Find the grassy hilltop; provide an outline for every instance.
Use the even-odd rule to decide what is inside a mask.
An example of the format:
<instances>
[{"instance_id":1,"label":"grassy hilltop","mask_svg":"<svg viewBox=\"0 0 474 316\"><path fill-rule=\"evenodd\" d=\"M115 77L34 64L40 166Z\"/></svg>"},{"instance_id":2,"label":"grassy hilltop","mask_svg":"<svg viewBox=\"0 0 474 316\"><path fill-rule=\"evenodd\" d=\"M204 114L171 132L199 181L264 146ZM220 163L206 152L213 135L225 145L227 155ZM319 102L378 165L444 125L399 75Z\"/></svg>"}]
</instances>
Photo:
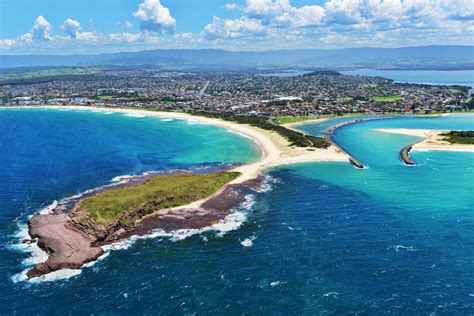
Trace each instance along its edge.
<instances>
[{"instance_id":1,"label":"grassy hilltop","mask_svg":"<svg viewBox=\"0 0 474 316\"><path fill-rule=\"evenodd\" d=\"M218 172L220 173L200 174L191 174L164 176L154 176L141 185L107 190L96 195L84 199L80 204L78 212L82 217L78 220L84 224L91 221L95 224L106 225L119 223L126 226L148 214L150 214L157 210L175 207L185 205L204 198L208 197L239 176L240 172Z\"/></svg>"}]
</instances>

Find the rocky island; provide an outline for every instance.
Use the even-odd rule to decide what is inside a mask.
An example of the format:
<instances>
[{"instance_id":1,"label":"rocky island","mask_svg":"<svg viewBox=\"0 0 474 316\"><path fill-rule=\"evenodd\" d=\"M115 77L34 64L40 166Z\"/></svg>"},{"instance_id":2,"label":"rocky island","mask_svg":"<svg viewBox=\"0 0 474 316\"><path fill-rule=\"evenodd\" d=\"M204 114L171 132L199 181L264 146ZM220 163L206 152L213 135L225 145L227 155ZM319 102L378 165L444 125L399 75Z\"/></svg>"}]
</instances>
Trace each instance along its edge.
<instances>
[{"instance_id":1,"label":"rocky island","mask_svg":"<svg viewBox=\"0 0 474 316\"><path fill-rule=\"evenodd\" d=\"M95 260L104 253L102 246L134 234L140 234L139 229L144 227L149 221L153 222L153 228L177 229L182 228L199 228L210 225L226 216L232 204L238 200L238 194L228 183L240 176L240 172L218 172L205 174L181 174L162 176L144 176L134 177L123 183L87 194L79 198L60 203L49 214L37 214L28 222L30 235L38 242L38 246L48 253L49 257L45 262L38 264L26 274L31 279L64 268L80 268L83 264ZM218 196L229 204L215 209L211 200L213 196ZM202 202L207 198L205 206Z\"/></svg>"}]
</instances>

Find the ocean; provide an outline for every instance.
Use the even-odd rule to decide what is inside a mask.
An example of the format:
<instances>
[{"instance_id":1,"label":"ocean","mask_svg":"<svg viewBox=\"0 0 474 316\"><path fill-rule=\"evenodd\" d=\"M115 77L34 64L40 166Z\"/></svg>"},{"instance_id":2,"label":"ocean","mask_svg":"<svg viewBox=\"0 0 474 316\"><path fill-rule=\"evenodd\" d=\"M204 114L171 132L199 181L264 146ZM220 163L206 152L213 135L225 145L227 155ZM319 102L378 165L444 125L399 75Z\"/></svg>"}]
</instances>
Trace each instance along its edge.
<instances>
[{"instance_id":1,"label":"ocean","mask_svg":"<svg viewBox=\"0 0 474 316\"><path fill-rule=\"evenodd\" d=\"M198 124L192 121L165 120L155 117L132 117L120 113L26 109L0 109L0 124L5 127L0 135L0 284L0 314L119 314L356 314L445 314L468 315L474 313L474 153L428 151L412 153L417 166L407 168L398 158L399 149L417 138L377 132L379 128L474 129L474 115L456 115L433 118L416 118L404 117L353 124L337 129L332 139L362 162L368 169L359 170L344 162L309 163L279 167L269 171L265 190L247 195L246 202L236 209L235 225L226 231L208 231L185 238L172 238L162 235L122 243L97 262L68 277L33 282L23 281L19 276L31 263L31 254L26 252L20 242L28 217L57 200L110 182L114 177L154 170L187 169L223 163L244 163L256 160L260 154L258 148L247 139L219 128ZM313 122L297 127L316 134L326 129Z\"/></svg>"}]
</instances>

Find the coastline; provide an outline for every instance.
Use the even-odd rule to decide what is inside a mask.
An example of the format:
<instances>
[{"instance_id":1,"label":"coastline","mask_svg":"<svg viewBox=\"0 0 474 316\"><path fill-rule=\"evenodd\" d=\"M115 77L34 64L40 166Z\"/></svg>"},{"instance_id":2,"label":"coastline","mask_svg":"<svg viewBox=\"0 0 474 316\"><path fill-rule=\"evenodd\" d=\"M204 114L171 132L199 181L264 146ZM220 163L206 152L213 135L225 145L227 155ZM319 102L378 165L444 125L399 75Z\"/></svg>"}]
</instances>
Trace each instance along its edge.
<instances>
[{"instance_id":1,"label":"coastline","mask_svg":"<svg viewBox=\"0 0 474 316\"><path fill-rule=\"evenodd\" d=\"M281 125L287 128L291 128L297 126L309 123L320 123L336 117L329 117L327 118L320 118L310 119L298 122L294 122L290 123L282 124Z\"/></svg>"},{"instance_id":2,"label":"coastline","mask_svg":"<svg viewBox=\"0 0 474 316\"><path fill-rule=\"evenodd\" d=\"M143 116L155 116L165 118L184 120L193 120L205 124L221 127L250 139L255 142L262 152L262 157L258 161L237 167L230 171L237 171L243 174L229 184L235 184L240 183L257 178L263 170L270 168L288 164L329 161L342 162L349 162L349 156L339 148L333 145L327 149L301 148L291 146L289 142L281 136L276 133L258 128L247 124L243 124L226 121L216 118L203 117L180 112L168 112L137 109L101 107L75 106L40 106L36 107L16 107L19 108L41 108L52 109L75 110L101 111L128 114L133 114Z\"/></svg>"},{"instance_id":3,"label":"coastline","mask_svg":"<svg viewBox=\"0 0 474 316\"><path fill-rule=\"evenodd\" d=\"M61 204L55 207L47 214L36 213L28 222L29 234L31 239L24 242L38 245L48 256L47 260L38 264L27 272L27 276L31 279L64 269L79 269L85 264L96 260L103 255L106 247L120 240L150 234L157 230L162 230L166 233L183 230L200 230L217 225L226 226L227 219L233 215L232 208L245 201L241 194L247 189L260 186L263 180L262 174L264 170L281 165L299 163L325 161L349 162L351 158L340 149L333 145L327 149L305 148L291 146L287 140L278 134L248 125L230 122L219 119L196 116L185 113L149 111L150 110L68 106L28 107L37 108L98 111L122 113L137 117L154 116L165 118L195 121L201 123L221 127L229 131L251 139L255 142L262 152L260 159L255 162L231 168L229 171L241 172L240 176L225 185L221 189L210 196L179 207L158 210L134 223L134 227L129 230L118 233L116 239L103 242L96 236L76 225L73 219L74 212L69 213Z\"/></svg>"},{"instance_id":4,"label":"coastline","mask_svg":"<svg viewBox=\"0 0 474 316\"><path fill-rule=\"evenodd\" d=\"M414 151L426 151L437 150L444 151L467 152L474 152L474 145L452 144L443 140L440 134L444 133L449 131L441 130L411 129L397 128L393 128L385 129L381 128L375 130L377 131L385 133L397 134L416 137L422 138L424 139L410 145L411 147L410 149Z\"/></svg>"}]
</instances>

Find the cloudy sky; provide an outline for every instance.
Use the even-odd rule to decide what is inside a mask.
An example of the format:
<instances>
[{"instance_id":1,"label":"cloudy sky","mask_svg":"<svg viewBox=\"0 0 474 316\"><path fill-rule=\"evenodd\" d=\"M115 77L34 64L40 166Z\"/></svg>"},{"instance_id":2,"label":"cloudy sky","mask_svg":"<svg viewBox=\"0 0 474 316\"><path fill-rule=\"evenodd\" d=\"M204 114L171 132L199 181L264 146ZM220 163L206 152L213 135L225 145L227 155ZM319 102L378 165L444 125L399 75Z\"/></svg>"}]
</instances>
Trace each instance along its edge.
<instances>
[{"instance_id":1,"label":"cloudy sky","mask_svg":"<svg viewBox=\"0 0 474 316\"><path fill-rule=\"evenodd\" d=\"M2 54L53 54L94 53L166 48L221 48L231 50L260 50L298 48L387 47L415 46L437 44L474 44L474 0L66 0L0 0L0 50Z\"/></svg>"}]
</instances>

